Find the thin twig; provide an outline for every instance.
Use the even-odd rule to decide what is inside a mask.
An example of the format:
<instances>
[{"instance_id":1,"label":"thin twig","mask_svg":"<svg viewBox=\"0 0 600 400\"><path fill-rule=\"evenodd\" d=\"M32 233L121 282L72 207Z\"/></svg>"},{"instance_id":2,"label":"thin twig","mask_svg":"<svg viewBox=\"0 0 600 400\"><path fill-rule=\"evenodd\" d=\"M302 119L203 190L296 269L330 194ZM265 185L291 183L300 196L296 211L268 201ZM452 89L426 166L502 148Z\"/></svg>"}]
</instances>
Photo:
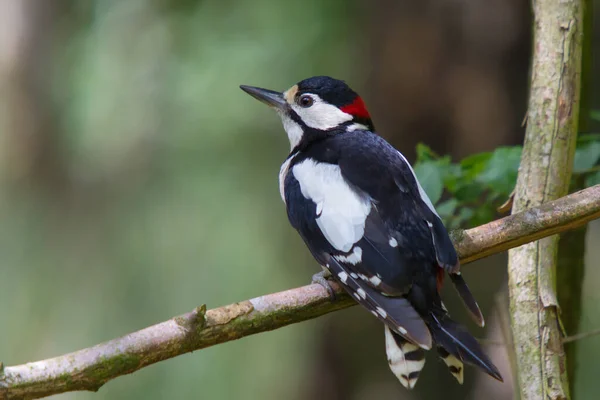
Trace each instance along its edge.
<instances>
[{"instance_id":1,"label":"thin twig","mask_svg":"<svg viewBox=\"0 0 600 400\"><path fill-rule=\"evenodd\" d=\"M574 342L596 336L600 335L600 328L590 331L564 337L562 341L564 344ZM479 338L478 341L482 344L487 345L502 346L506 346L506 342L497 341L484 338Z\"/></svg>"},{"instance_id":2,"label":"thin twig","mask_svg":"<svg viewBox=\"0 0 600 400\"><path fill-rule=\"evenodd\" d=\"M469 230L452 232L451 236L459 254L462 265L470 262L555 234L574 229L600 217L600 184L562 198L489 223Z\"/></svg>"},{"instance_id":3,"label":"thin twig","mask_svg":"<svg viewBox=\"0 0 600 400\"><path fill-rule=\"evenodd\" d=\"M569 343L595 336L600 335L600 329L596 329L591 331L577 334L565 337L562 342L565 343Z\"/></svg>"},{"instance_id":4,"label":"thin twig","mask_svg":"<svg viewBox=\"0 0 600 400\"><path fill-rule=\"evenodd\" d=\"M345 308L356 304L334 283L339 299L330 303L329 294L319 285L310 285L252 299L206 311L204 306L190 312L130 334L83 350L49 359L16 366L0 367L0 399L27 398L37 398L70 391L85 390L97 390L106 382L119 376L131 373L157 362L190 352L258 333L276 329ZM600 216L600 184L534 209L517 214L453 235L462 262L466 263L556 233L576 228Z\"/></svg>"}]
</instances>

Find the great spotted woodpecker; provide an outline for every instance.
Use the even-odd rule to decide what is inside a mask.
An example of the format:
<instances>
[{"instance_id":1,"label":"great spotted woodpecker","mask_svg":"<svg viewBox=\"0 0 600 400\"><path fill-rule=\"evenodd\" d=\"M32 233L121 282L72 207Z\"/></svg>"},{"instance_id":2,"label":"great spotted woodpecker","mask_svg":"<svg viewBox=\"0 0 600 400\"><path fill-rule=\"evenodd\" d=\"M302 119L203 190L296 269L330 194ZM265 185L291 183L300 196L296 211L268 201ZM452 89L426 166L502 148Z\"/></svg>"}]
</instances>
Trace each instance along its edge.
<instances>
[{"instance_id":1,"label":"great spotted woodpecker","mask_svg":"<svg viewBox=\"0 0 600 400\"><path fill-rule=\"evenodd\" d=\"M435 345L439 355L458 382L463 383L463 362L477 366L494 378L503 381L499 371L485 354L476 339L462 326L452 320L442 302L439 290L447 272L475 322L484 325L482 313L460 273L457 254L444 225L405 157L377 134L363 100L344 82L324 75L303 80L283 93L250 86L240 86L244 91L273 108L279 114L292 148L280 171L279 180L281 196L286 205L289 221L298 232L316 260L335 279L363 306L384 323L387 357L391 370L406 388L413 389L425 362L425 351ZM325 285L332 292L322 274L316 274L315 281Z\"/></svg>"}]
</instances>

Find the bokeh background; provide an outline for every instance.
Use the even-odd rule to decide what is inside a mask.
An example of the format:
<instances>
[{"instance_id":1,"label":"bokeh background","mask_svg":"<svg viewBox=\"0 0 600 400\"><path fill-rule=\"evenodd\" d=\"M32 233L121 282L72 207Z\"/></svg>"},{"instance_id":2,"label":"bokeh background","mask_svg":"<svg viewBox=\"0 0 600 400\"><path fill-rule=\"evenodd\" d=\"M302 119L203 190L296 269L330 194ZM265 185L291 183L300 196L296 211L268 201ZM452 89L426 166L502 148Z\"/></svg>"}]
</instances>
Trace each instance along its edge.
<instances>
[{"instance_id":1,"label":"bokeh background","mask_svg":"<svg viewBox=\"0 0 600 400\"><path fill-rule=\"evenodd\" d=\"M418 141L454 158L522 142L531 42L529 2L523 0L333 1L307 0L301 2L221 0L0 0L0 358L7 366L52 357L119 336L169 318L203 304L214 307L308 283L317 266L287 221L277 186L278 167L287 155L288 143L276 116L237 88L241 83L283 90L303 78L322 73L346 80L365 98L380 132L413 160ZM362 309L356 308L166 361L108 383L97 393L60 394L59 399L416 399L513 399L513 388L503 332L502 292L505 286L505 255L466 266L465 273L488 318L488 330L472 330L489 341L488 350L508 381L502 386L469 367L460 387L433 354L414 392L405 391L387 367L381 325ZM596 398L600 338L578 342L576 399ZM600 328L598 249L588 254L580 331ZM451 290L446 303L458 320L468 321ZM597 107L598 81L588 79L589 102ZM598 225L588 230L587 244L599 243Z\"/></svg>"}]
</instances>

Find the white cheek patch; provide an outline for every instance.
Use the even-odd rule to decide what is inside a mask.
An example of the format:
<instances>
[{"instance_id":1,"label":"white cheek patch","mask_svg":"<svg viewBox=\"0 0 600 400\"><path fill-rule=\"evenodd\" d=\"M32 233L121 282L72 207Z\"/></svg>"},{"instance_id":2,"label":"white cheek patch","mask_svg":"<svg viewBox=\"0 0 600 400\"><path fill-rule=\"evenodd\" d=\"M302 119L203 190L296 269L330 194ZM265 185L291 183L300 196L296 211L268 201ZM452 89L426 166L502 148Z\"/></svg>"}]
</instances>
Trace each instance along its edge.
<instances>
[{"instance_id":1,"label":"white cheek patch","mask_svg":"<svg viewBox=\"0 0 600 400\"><path fill-rule=\"evenodd\" d=\"M353 116L342 111L337 107L323 101L319 96L312 94L311 96L314 101L313 105L307 108L304 108L296 104L291 104L291 107L298 115L306 125L312 128L322 130L327 130L335 127L345 122L352 120Z\"/></svg>"},{"instance_id":2,"label":"white cheek patch","mask_svg":"<svg viewBox=\"0 0 600 400\"><path fill-rule=\"evenodd\" d=\"M322 163L318 163L312 160L305 160L292 168L294 176L298 181L304 197L313 201L321 212L320 216L316 220L318 226L325 237L334 248L340 251L349 252L353 245L363 237L366 218L369 214L371 209L371 199L364 194L359 194L347 184L342 175L338 165Z\"/></svg>"}]
</instances>

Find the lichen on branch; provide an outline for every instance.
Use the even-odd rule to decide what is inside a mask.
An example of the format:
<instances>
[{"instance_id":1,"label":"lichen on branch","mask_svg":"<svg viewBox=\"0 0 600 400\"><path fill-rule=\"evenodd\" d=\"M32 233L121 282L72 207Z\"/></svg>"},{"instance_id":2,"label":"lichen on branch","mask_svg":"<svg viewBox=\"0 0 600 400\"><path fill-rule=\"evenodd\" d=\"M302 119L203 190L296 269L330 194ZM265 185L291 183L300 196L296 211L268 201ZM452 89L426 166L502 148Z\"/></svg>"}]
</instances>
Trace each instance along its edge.
<instances>
[{"instance_id":1,"label":"lichen on branch","mask_svg":"<svg viewBox=\"0 0 600 400\"><path fill-rule=\"evenodd\" d=\"M92 347L50 359L14 366L0 367L0 400L19 398L38 398L60 393L81 390L97 390L107 381L136 371L149 365L190 352L258 333L276 329L313 318L354 305L354 301L335 284L337 301L331 302L327 291L319 285L310 285L264 296L209 310L204 306L166 321ZM574 229L600 217L600 184L541 206L471 229L453 233L453 240L463 264L557 233Z\"/></svg>"}]
</instances>

